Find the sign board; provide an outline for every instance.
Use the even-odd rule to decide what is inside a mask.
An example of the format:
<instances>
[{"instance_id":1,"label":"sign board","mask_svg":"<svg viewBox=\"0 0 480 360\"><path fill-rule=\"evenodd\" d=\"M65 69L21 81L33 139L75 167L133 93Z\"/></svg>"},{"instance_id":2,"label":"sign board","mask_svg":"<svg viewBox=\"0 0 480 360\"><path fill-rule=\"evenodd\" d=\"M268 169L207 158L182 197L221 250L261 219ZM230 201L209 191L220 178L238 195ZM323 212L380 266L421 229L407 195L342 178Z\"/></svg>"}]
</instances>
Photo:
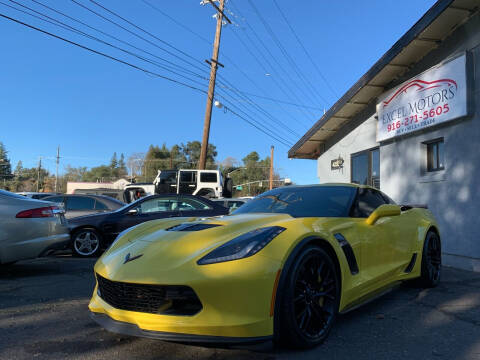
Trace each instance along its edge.
<instances>
[{"instance_id":1,"label":"sign board","mask_svg":"<svg viewBox=\"0 0 480 360\"><path fill-rule=\"evenodd\" d=\"M343 158L339 157L339 158L332 160L331 161L331 170L338 170L343 168L344 160Z\"/></svg>"},{"instance_id":2,"label":"sign board","mask_svg":"<svg viewBox=\"0 0 480 360\"><path fill-rule=\"evenodd\" d=\"M381 96L377 105L378 124L377 129L377 142L383 141L452 120L467 115L467 88L466 65L466 55L464 54L428 70L414 78L407 81Z\"/></svg>"}]
</instances>

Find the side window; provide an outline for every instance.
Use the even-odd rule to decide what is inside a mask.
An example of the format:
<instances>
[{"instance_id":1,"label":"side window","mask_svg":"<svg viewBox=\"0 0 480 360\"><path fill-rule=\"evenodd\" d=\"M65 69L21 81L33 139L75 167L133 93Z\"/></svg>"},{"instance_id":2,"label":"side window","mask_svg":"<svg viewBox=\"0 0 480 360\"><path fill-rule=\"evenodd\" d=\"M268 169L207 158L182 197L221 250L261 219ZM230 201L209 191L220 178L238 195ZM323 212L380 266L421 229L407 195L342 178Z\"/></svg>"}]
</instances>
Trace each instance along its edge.
<instances>
[{"instance_id":1,"label":"side window","mask_svg":"<svg viewBox=\"0 0 480 360\"><path fill-rule=\"evenodd\" d=\"M177 210L178 207L177 200L173 198L155 198L144 201L138 206L137 210L141 213L164 212Z\"/></svg>"},{"instance_id":2,"label":"side window","mask_svg":"<svg viewBox=\"0 0 480 360\"><path fill-rule=\"evenodd\" d=\"M382 192L380 192L380 193L385 200L386 203L389 204L394 204L395 206L396 202L388 196Z\"/></svg>"},{"instance_id":3,"label":"side window","mask_svg":"<svg viewBox=\"0 0 480 360\"><path fill-rule=\"evenodd\" d=\"M66 203L67 201L66 208L68 210L93 210L95 207L95 199L88 197L68 197Z\"/></svg>"},{"instance_id":4,"label":"side window","mask_svg":"<svg viewBox=\"0 0 480 360\"><path fill-rule=\"evenodd\" d=\"M46 200L48 201L58 203L63 203L64 201L64 200L63 196L55 196L57 197L52 197Z\"/></svg>"},{"instance_id":5,"label":"side window","mask_svg":"<svg viewBox=\"0 0 480 360\"><path fill-rule=\"evenodd\" d=\"M375 209L382 205L387 203L383 197L380 192L369 189L360 189L358 194L356 203L353 212L352 217L358 217L365 218L369 216Z\"/></svg>"},{"instance_id":6,"label":"side window","mask_svg":"<svg viewBox=\"0 0 480 360\"><path fill-rule=\"evenodd\" d=\"M98 210L108 210L108 207L103 203L97 200L96 199L95 205L95 209Z\"/></svg>"},{"instance_id":7,"label":"side window","mask_svg":"<svg viewBox=\"0 0 480 360\"><path fill-rule=\"evenodd\" d=\"M209 183L216 183L217 181L217 175L216 173L206 172L202 172L200 175L200 182Z\"/></svg>"},{"instance_id":8,"label":"side window","mask_svg":"<svg viewBox=\"0 0 480 360\"><path fill-rule=\"evenodd\" d=\"M183 183L196 183L196 172L192 171L182 171L180 174L180 182Z\"/></svg>"},{"instance_id":9,"label":"side window","mask_svg":"<svg viewBox=\"0 0 480 360\"><path fill-rule=\"evenodd\" d=\"M183 211L196 210L208 210L212 208L207 204L195 199L185 198L181 197L178 201L179 210Z\"/></svg>"}]
</instances>

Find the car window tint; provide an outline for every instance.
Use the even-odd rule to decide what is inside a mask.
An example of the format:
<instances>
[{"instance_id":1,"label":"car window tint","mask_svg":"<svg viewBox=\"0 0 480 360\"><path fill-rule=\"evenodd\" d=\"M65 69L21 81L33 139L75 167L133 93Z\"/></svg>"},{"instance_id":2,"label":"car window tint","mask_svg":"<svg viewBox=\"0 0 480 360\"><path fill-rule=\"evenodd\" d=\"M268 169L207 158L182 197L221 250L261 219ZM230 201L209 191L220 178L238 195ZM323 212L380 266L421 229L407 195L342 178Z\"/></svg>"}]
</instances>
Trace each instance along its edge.
<instances>
[{"instance_id":1,"label":"car window tint","mask_svg":"<svg viewBox=\"0 0 480 360\"><path fill-rule=\"evenodd\" d=\"M236 209L245 203L241 202L242 201L228 201L227 204L228 208L232 210Z\"/></svg>"},{"instance_id":2,"label":"car window tint","mask_svg":"<svg viewBox=\"0 0 480 360\"><path fill-rule=\"evenodd\" d=\"M67 197L66 207L67 211L70 210L93 210L95 207L95 199L88 197Z\"/></svg>"},{"instance_id":3,"label":"car window tint","mask_svg":"<svg viewBox=\"0 0 480 360\"><path fill-rule=\"evenodd\" d=\"M55 197L51 197L45 200L52 202L61 203L65 200L64 199L63 196L57 196Z\"/></svg>"},{"instance_id":4,"label":"car window tint","mask_svg":"<svg viewBox=\"0 0 480 360\"><path fill-rule=\"evenodd\" d=\"M396 202L388 196L382 192L380 192L380 193L385 200L386 203L389 204L396 204Z\"/></svg>"},{"instance_id":5,"label":"car window tint","mask_svg":"<svg viewBox=\"0 0 480 360\"><path fill-rule=\"evenodd\" d=\"M359 189L359 192L357 200L356 208L354 212L353 217L367 217L377 208L382 205L387 203L381 194L377 191L370 189Z\"/></svg>"},{"instance_id":6,"label":"car window tint","mask_svg":"<svg viewBox=\"0 0 480 360\"><path fill-rule=\"evenodd\" d=\"M196 172L190 171L182 171L180 174L180 182L183 183L195 183L196 181Z\"/></svg>"},{"instance_id":7,"label":"car window tint","mask_svg":"<svg viewBox=\"0 0 480 360\"><path fill-rule=\"evenodd\" d=\"M169 211L173 211L177 210L178 206L176 199L168 198L155 198L144 201L139 205L138 210L141 213L164 212Z\"/></svg>"},{"instance_id":8,"label":"car window tint","mask_svg":"<svg viewBox=\"0 0 480 360\"><path fill-rule=\"evenodd\" d=\"M215 173L202 172L200 175L200 180L201 182L212 183L216 183L217 181L217 174Z\"/></svg>"},{"instance_id":9,"label":"car window tint","mask_svg":"<svg viewBox=\"0 0 480 360\"><path fill-rule=\"evenodd\" d=\"M201 201L195 199L185 198L179 198L178 204L179 206L179 210L185 211L192 210L207 210L212 208L207 204Z\"/></svg>"},{"instance_id":10,"label":"car window tint","mask_svg":"<svg viewBox=\"0 0 480 360\"><path fill-rule=\"evenodd\" d=\"M272 190L262 194L244 204L235 211L234 214L253 213L285 213L295 217L348 217L351 203L356 192L356 188L351 186L309 186L307 187L283 187Z\"/></svg>"},{"instance_id":11,"label":"car window tint","mask_svg":"<svg viewBox=\"0 0 480 360\"><path fill-rule=\"evenodd\" d=\"M96 199L95 205L95 209L98 210L108 210L108 207L103 203L97 200Z\"/></svg>"}]
</instances>

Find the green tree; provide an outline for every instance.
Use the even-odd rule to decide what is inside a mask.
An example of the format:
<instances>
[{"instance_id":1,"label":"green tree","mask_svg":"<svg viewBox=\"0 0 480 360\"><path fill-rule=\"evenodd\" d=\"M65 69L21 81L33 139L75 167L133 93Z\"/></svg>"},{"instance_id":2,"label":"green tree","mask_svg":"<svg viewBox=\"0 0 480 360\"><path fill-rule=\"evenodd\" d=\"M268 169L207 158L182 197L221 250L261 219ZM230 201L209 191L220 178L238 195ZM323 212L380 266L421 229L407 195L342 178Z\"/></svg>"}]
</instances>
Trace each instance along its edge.
<instances>
[{"instance_id":1,"label":"green tree","mask_svg":"<svg viewBox=\"0 0 480 360\"><path fill-rule=\"evenodd\" d=\"M11 170L11 165L10 161L8 157L8 153L3 143L1 141L0 144L0 178L4 183L12 177Z\"/></svg>"},{"instance_id":2,"label":"green tree","mask_svg":"<svg viewBox=\"0 0 480 360\"><path fill-rule=\"evenodd\" d=\"M103 165L99 165L101 166L94 167L89 171L86 172L83 176L83 181L94 182L109 182L115 180L115 177L112 177L112 170L111 166Z\"/></svg>"},{"instance_id":3,"label":"green tree","mask_svg":"<svg viewBox=\"0 0 480 360\"><path fill-rule=\"evenodd\" d=\"M186 158L187 162L185 168L197 168L199 162L201 150L201 143L198 141L192 141L185 144L181 144L182 151ZM217 169L218 167L216 163L215 164L215 159L217 155L216 146L210 143L207 150L206 169Z\"/></svg>"},{"instance_id":4,"label":"green tree","mask_svg":"<svg viewBox=\"0 0 480 360\"><path fill-rule=\"evenodd\" d=\"M125 158L123 153L121 153L120 158L118 164L118 172L117 176L119 177L123 177L127 175L127 170L125 162Z\"/></svg>"},{"instance_id":5,"label":"green tree","mask_svg":"<svg viewBox=\"0 0 480 360\"><path fill-rule=\"evenodd\" d=\"M231 172L231 177L233 181L234 185L239 185L244 184L241 191L236 191L234 195L236 196L257 195L269 189L269 179L270 157L266 157L265 159L261 160L259 155L256 151L252 151L242 159L243 166L237 167L236 171L232 172L232 167L230 170L226 169L226 172ZM278 174L274 172L274 180L278 180L280 178ZM275 186L278 186L278 183L274 183Z\"/></svg>"}]
</instances>

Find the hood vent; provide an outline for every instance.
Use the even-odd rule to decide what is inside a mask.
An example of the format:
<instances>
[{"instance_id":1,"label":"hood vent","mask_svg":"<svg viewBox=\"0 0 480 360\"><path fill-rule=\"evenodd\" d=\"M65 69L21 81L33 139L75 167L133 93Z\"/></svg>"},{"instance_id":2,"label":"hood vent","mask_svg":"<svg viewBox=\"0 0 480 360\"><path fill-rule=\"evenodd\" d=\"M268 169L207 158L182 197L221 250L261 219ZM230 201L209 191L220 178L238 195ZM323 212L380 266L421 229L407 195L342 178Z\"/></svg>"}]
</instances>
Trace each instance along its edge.
<instances>
[{"instance_id":1,"label":"hood vent","mask_svg":"<svg viewBox=\"0 0 480 360\"><path fill-rule=\"evenodd\" d=\"M218 224L213 224L193 223L184 223L182 224L176 225L172 227L165 229L167 231L199 231L219 226L222 226Z\"/></svg>"}]
</instances>

